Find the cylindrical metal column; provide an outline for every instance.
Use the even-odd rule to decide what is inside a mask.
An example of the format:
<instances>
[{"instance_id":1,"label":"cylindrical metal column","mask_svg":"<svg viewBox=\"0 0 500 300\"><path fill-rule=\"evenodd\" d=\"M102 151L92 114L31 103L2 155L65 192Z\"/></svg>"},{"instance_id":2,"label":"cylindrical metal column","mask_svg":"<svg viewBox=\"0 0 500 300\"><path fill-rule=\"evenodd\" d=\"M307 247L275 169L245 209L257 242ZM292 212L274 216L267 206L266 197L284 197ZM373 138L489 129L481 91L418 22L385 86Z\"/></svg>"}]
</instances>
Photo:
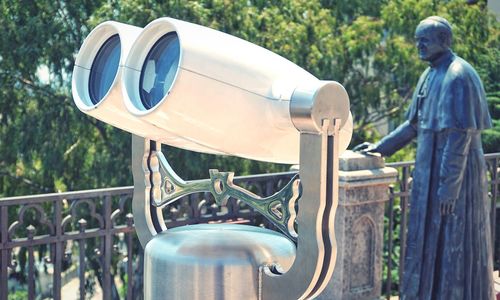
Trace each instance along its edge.
<instances>
[{"instance_id":1,"label":"cylindrical metal column","mask_svg":"<svg viewBox=\"0 0 500 300\"><path fill-rule=\"evenodd\" d=\"M146 299L150 300L171 299L202 299L206 300L215 299L258 299L259 291L259 266L279 264L286 272L293 263L297 249L294 244L282 235L267 229L252 226L231 224L201 224L170 229L157 235L146 245L145 254L144 294Z\"/></svg>"}]
</instances>

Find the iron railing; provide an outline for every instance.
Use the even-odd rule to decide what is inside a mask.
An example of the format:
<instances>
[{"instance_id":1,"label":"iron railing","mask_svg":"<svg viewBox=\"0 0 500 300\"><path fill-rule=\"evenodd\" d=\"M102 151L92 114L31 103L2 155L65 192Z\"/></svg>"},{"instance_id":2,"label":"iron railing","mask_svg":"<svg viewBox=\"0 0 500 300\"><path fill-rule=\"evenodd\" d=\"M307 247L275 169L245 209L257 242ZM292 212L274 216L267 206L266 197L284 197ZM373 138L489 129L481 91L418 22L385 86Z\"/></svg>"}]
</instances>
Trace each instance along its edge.
<instances>
[{"instance_id":1,"label":"iron railing","mask_svg":"<svg viewBox=\"0 0 500 300\"><path fill-rule=\"evenodd\" d=\"M0 200L0 300L14 299L16 288L20 299L34 299L43 298L66 299L67 292L63 288L65 282L77 282L77 287L69 292L72 299L88 299L98 285L104 299L140 299L142 295L142 249L135 234L131 209L133 186L85 191L4 198ZM410 195L412 161L386 164L399 170L398 184L390 188L390 199L386 208L386 229L384 241L385 276L384 293L387 297L397 292L401 275L404 269L403 261L407 214ZM209 193L200 193L185 197L163 209L164 218L168 228L190 224L214 222L237 222L272 227L262 216L237 199L231 199L226 207L218 207ZM262 196L268 196L288 183L294 172L237 177L234 182ZM487 160L492 208L498 208L500 153L485 155ZM495 269L500 268L499 238L496 238ZM496 219L496 209L492 209L492 225Z\"/></svg>"},{"instance_id":2,"label":"iron railing","mask_svg":"<svg viewBox=\"0 0 500 300\"><path fill-rule=\"evenodd\" d=\"M97 283L92 284L92 278L98 280L103 299L140 299L142 295L142 249L135 234L131 209L133 187L114 188L41 195L14 197L0 199L0 300L15 298L22 299L67 299L68 295L62 295L62 282L78 277L79 286L70 297L74 299L88 299ZM227 222L250 223L268 227L273 227L261 215L237 199L230 199L226 207L218 207L210 193L199 193L184 197L171 205L164 207L163 213L167 228L190 224L216 222ZM265 175L246 176L235 178L235 183L263 196L268 196L285 185L295 173L291 172Z\"/></svg>"}]
</instances>

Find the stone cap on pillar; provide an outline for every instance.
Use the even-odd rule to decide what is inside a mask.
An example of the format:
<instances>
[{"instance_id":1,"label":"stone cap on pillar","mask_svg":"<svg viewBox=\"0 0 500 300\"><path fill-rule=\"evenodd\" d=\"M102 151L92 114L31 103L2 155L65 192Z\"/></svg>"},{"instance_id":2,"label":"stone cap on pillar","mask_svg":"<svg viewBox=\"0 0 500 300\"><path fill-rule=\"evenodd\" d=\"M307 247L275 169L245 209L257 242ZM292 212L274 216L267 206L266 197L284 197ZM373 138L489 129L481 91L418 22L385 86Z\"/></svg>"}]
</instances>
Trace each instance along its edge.
<instances>
[{"instance_id":1,"label":"stone cap on pillar","mask_svg":"<svg viewBox=\"0 0 500 300\"><path fill-rule=\"evenodd\" d=\"M397 175L398 173L396 169L390 167L386 167L383 157L377 154L369 155L364 154L347 150L340 156L339 167L339 186L342 188L350 188L362 186L366 186L384 184L388 185L396 181Z\"/></svg>"}]
</instances>

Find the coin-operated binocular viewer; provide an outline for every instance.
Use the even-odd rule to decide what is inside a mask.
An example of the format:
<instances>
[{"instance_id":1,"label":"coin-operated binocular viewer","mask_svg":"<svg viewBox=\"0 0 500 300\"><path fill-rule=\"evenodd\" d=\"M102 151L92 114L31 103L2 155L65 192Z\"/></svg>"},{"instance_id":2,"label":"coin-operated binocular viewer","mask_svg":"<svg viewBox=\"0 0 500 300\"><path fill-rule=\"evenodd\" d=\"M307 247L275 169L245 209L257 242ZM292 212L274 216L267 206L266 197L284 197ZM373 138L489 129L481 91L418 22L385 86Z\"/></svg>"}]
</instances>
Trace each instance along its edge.
<instances>
[{"instance_id":1,"label":"coin-operated binocular viewer","mask_svg":"<svg viewBox=\"0 0 500 300\"><path fill-rule=\"evenodd\" d=\"M339 82L321 81L289 61L265 49L235 37L201 26L169 18L161 18L150 23L143 29L115 22L103 22L88 35L77 57L73 77L73 97L80 110L105 122L133 134L132 155L134 182L133 214L138 237L145 248L145 299L310 299L320 294L332 275L336 257L336 247L333 227L338 194L338 155L347 148L352 132L348 95ZM233 184L233 173L210 170L209 179L187 182L177 176L161 152L161 143L199 152L231 155L271 162L300 164L300 172L283 189L268 197L261 197ZM280 229L280 233L257 227L233 224L207 224L187 226L166 230L160 208L188 194L202 191L211 193L218 205L224 205L230 196L238 198L259 212Z\"/></svg>"}]
</instances>

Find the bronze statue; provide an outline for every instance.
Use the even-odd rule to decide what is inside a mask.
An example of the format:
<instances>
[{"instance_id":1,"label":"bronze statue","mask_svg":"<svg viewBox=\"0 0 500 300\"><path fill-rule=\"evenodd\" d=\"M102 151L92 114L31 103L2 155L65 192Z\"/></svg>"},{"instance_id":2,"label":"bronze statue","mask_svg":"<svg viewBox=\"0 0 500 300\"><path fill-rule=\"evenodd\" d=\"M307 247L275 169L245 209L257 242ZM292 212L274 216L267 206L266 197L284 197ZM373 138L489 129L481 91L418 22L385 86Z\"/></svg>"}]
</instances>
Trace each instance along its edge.
<instances>
[{"instance_id":1,"label":"bronze statue","mask_svg":"<svg viewBox=\"0 0 500 300\"><path fill-rule=\"evenodd\" d=\"M417 150L411 197L404 273L401 292L402 299L451 299L494 300L492 256L492 246L487 189L486 168L481 140L481 131L491 127L491 120L487 107L484 88L477 73L471 65L451 51L452 32L450 24L444 18L433 16L422 20L416 29L415 37L420 59L429 62L429 66L420 77L405 122L376 144L364 143L355 147L355 151L379 153L384 156L389 156L409 143L412 139L417 138Z\"/></svg>"}]
</instances>

